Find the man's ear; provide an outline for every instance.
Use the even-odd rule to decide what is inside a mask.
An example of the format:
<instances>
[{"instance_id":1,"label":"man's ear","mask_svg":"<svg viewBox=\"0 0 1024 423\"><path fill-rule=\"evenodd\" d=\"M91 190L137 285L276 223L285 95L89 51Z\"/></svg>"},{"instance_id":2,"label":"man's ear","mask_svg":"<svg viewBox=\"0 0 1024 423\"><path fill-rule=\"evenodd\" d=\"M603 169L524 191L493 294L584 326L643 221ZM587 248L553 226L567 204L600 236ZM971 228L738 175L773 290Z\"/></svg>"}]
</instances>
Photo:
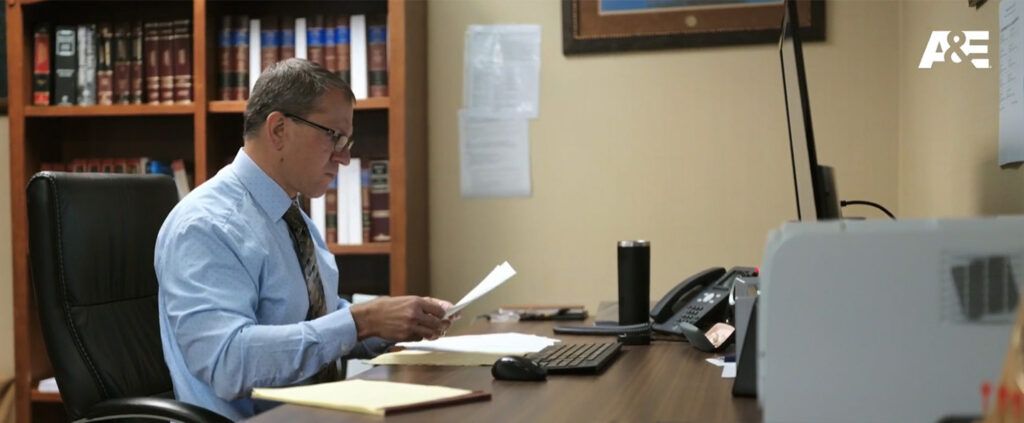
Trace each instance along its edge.
<instances>
[{"instance_id":1,"label":"man's ear","mask_svg":"<svg viewBox=\"0 0 1024 423\"><path fill-rule=\"evenodd\" d=\"M278 111L274 111L267 116L263 128L272 147L275 151L281 151L284 147L285 118L284 114Z\"/></svg>"}]
</instances>

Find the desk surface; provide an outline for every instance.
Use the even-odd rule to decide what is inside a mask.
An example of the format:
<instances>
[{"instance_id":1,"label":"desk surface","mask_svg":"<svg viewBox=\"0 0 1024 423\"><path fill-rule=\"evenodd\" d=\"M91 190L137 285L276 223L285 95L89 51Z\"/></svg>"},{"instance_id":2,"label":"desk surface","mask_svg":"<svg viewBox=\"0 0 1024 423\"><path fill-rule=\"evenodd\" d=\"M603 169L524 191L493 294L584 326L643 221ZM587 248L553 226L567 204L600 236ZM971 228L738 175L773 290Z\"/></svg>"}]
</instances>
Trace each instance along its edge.
<instances>
[{"instance_id":1,"label":"desk surface","mask_svg":"<svg viewBox=\"0 0 1024 423\"><path fill-rule=\"evenodd\" d=\"M650 346L625 346L616 361L599 376L549 375L547 382L515 382L493 380L489 367L379 366L359 375L361 379L380 380L439 385L491 392L491 401L451 406L388 416L387 421L485 421L504 416L514 416L517 421L604 421L751 422L762 419L755 399L731 397L732 379L721 379L721 369L704 361L710 354L702 353L682 342L654 341ZM299 421L304 422L380 422L380 417L293 405L284 405L253 418L253 422ZM566 342L597 342L614 339L577 336L553 335L550 322L532 322L491 324L481 320L460 333L464 334L512 331L557 337Z\"/></svg>"}]
</instances>

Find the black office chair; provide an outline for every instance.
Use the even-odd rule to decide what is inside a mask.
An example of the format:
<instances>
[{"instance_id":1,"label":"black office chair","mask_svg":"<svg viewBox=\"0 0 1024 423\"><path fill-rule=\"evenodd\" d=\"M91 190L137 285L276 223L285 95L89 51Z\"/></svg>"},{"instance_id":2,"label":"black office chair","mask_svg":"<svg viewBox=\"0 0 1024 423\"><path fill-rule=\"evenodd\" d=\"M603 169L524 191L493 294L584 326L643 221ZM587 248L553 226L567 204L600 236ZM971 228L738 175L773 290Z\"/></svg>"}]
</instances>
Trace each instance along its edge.
<instances>
[{"instance_id":1,"label":"black office chair","mask_svg":"<svg viewBox=\"0 0 1024 423\"><path fill-rule=\"evenodd\" d=\"M71 421L92 421L131 418L146 418L187 422L227 422L231 420L207 409L174 400L170 375L163 358L158 320L157 281L153 265L155 241L161 224L179 199L173 180L167 176L42 172L30 179L27 191L31 268L43 335L64 405Z\"/></svg>"}]
</instances>

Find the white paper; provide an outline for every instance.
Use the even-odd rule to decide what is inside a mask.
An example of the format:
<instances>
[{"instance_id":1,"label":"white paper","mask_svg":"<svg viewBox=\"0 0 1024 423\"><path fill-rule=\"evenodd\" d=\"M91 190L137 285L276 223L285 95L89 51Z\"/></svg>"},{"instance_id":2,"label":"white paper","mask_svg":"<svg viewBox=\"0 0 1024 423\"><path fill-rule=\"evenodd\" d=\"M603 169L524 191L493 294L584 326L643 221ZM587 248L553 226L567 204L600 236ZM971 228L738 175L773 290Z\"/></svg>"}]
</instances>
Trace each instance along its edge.
<instances>
[{"instance_id":1,"label":"white paper","mask_svg":"<svg viewBox=\"0 0 1024 423\"><path fill-rule=\"evenodd\" d=\"M249 24L249 92L251 93L257 80L261 73L262 48L261 43L261 21L258 19L250 19Z\"/></svg>"},{"instance_id":2,"label":"white paper","mask_svg":"<svg viewBox=\"0 0 1024 423\"><path fill-rule=\"evenodd\" d=\"M306 18L295 18L295 58L307 59L307 34L306 29L307 25Z\"/></svg>"},{"instance_id":3,"label":"white paper","mask_svg":"<svg viewBox=\"0 0 1024 423\"><path fill-rule=\"evenodd\" d=\"M1024 161L1024 102L1022 96L1024 89L1024 60L1022 56L1024 44L1024 32L1021 27L1024 23L1020 21L1021 6L1018 0L1002 0L1000 5L1000 78L999 153L998 161L1000 166Z\"/></svg>"},{"instance_id":4,"label":"white paper","mask_svg":"<svg viewBox=\"0 0 1024 423\"><path fill-rule=\"evenodd\" d=\"M368 98L368 72L367 53L368 49L367 40L366 15L351 15L349 23L350 39L350 85L357 99L364 99Z\"/></svg>"},{"instance_id":5,"label":"white paper","mask_svg":"<svg viewBox=\"0 0 1024 423\"><path fill-rule=\"evenodd\" d=\"M326 196L322 194L322 196L310 199L310 218L313 222L322 240L326 243Z\"/></svg>"},{"instance_id":6,"label":"white paper","mask_svg":"<svg viewBox=\"0 0 1024 423\"><path fill-rule=\"evenodd\" d=\"M54 377L50 377L39 381L37 388L40 392L49 393L58 393L59 389Z\"/></svg>"},{"instance_id":7,"label":"white paper","mask_svg":"<svg viewBox=\"0 0 1024 423\"><path fill-rule=\"evenodd\" d=\"M705 361L716 366L717 367L722 367L727 363L724 361L724 357L714 357L712 358L706 358Z\"/></svg>"},{"instance_id":8,"label":"white paper","mask_svg":"<svg viewBox=\"0 0 1024 423\"><path fill-rule=\"evenodd\" d=\"M464 104L466 108L497 115L536 118L539 113L540 25L470 25L465 34L464 71Z\"/></svg>"},{"instance_id":9,"label":"white paper","mask_svg":"<svg viewBox=\"0 0 1024 423\"><path fill-rule=\"evenodd\" d=\"M505 262L495 267L491 272L457 303L446 311L445 318L449 318L460 311L474 301L503 283L517 273L506 260Z\"/></svg>"},{"instance_id":10,"label":"white paper","mask_svg":"<svg viewBox=\"0 0 1024 423\"><path fill-rule=\"evenodd\" d=\"M735 361L730 363L725 363L722 367L722 373L721 378L736 378L736 365Z\"/></svg>"},{"instance_id":11,"label":"white paper","mask_svg":"<svg viewBox=\"0 0 1024 423\"><path fill-rule=\"evenodd\" d=\"M462 110L459 115L461 172L460 177L461 193L463 197L527 197L531 195L531 186L529 154L528 125L527 120L514 118L508 119L490 117L478 114L474 111Z\"/></svg>"},{"instance_id":12,"label":"white paper","mask_svg":"<svg viewBox=\"0 0 1024 423\"><path fill-rule=\"evenodd\" d=\"M397 343L397 346L412 350L472 353L519 355L538 352L561 341L557 339L534 335L509 332L507 333L498 333L444 337L435 340Z\"/></svg>"}]
</instances>

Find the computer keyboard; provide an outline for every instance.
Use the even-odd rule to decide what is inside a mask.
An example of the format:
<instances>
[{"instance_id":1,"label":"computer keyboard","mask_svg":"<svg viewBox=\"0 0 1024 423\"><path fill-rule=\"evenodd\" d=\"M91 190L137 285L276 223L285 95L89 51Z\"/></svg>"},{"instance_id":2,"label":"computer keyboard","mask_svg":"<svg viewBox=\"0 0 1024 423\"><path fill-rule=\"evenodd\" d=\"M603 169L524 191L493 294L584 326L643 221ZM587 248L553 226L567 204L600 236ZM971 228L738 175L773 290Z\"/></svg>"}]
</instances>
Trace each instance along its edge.
<instances>
[{"instance_id":1,"label":"computer keyboard","mask_svg":"<svg viewBox=\"0 0 1024 423\"><path fill-rule=\"evenodd\" d=\"M617 342L607 342L603 343L560 343L546 348L539 352L526 355L546 368L549 374L594 374L599 373L610 364L620 350L622 344Z\"/></svg>"}]
</instances>

